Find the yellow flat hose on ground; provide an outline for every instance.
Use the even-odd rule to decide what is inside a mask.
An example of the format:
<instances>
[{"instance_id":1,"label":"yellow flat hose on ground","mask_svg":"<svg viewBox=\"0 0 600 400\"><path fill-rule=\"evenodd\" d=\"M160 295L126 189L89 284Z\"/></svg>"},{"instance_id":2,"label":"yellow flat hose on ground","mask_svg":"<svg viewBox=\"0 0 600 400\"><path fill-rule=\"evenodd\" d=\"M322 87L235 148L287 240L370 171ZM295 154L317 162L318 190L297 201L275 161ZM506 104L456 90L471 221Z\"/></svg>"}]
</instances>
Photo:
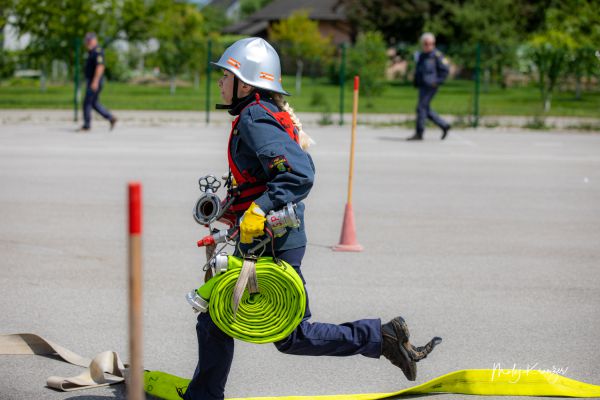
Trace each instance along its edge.
<instances>
[{"instance_id":1,"label":"yellow flat hose on ground","mask_svg":"<svg viewBox=\"0 0 600 400\"><path fill-rule=\"evenodd\" d=\"M251 294L245 291L241 299L235 318L232 309L232 302L233 292L241 270L243 262L241 258L229 256L227 271L212 278L204 285L197 290L198 295L209 302L209 313L213 321L223 332L236 339L257 344L274 342L288 337L296 328L303 318L306 304L306 296L302 280L295 270L290 265L283 261L278 264L269 257L260 257L256 264L256 273L258 281L259 293Z\"/></svg>"},{"instance_id":2,"label":"yellow flat hose on ground","mask_svg":"<svg viewBox=\"0 0 600 400\"><path fill-rule=\"evenodd\" d=\"M303 396L260 397L233 398L228 400L305 400L309 399L322 400L370 400L385 399L411 395L421 395L435 393L447 393L477 395L516 396L544 396L577 397L589 398L600 397L600 386L584 383L556 374L544 371L530 370L472 369L452 372L413 387L389 393L349 394L337 395ZM146 392L161 399L170 400L180 400L177 389L186 390L189 380L159 371L146 371L144 377Z\"/></svg>"},{"instance_id":3,"label":"yellow flat hose on ground","mask_svg":"<svg viewBox=\"0 0 600 400\"><path fill-rule=\"evenodd\" d=\"M478 395L515 396L544 396L600 398L600 386L581 382L556 374L545 371L532 370L473 369L452 372L413 387L390 393L349 394L337 395L264 397L253 397L232 399L228 400L305 400L309 399L324 400L370 400L385 399L403 396L436 393L448 393ZM102 352L92 359L83 357L38 335L24 333L22 334L0 335L0 355L57 355L67 362L76 365L87 367L80 375L71 378L55 377L48 378L47 386L64 391L68 391L102 386L124 382L128 367L123 364L115 352ZM179 400L178 388L185 391L190 380L159 371L144 371L144 383L146 392L158 398L169 400Z\"/></svg>"}]
</instances>

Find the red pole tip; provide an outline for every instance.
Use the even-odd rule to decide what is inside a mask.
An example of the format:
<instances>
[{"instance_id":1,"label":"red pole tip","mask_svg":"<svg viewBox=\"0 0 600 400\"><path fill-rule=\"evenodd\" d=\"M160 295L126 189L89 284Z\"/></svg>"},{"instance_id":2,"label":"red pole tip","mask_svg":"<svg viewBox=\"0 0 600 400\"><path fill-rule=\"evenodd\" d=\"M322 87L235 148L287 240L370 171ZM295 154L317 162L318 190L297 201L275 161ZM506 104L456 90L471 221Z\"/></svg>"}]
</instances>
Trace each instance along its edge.
<instances>
[{"instance_id":1,"label":"red pole tip","mask_svg":"<svg viewBox=\"0 0 600 400\"><path fill-rule=\"evenodd\" d=\"M354 77L354 91L358 91L359 87L359 77L358 75Z\"/></svg>"},{"instance_id":2,"label":"red pole tip","mask_svg":"<svg viewBox=\"0 0 600 400\"><path fill-rule=\"evenodd\" d=\"M142 226L142 216L141 205L142 201L141 186L141 182L131 182L128 184L129 206L129 234L141 234Z\"/></svg>"}]
</instances>

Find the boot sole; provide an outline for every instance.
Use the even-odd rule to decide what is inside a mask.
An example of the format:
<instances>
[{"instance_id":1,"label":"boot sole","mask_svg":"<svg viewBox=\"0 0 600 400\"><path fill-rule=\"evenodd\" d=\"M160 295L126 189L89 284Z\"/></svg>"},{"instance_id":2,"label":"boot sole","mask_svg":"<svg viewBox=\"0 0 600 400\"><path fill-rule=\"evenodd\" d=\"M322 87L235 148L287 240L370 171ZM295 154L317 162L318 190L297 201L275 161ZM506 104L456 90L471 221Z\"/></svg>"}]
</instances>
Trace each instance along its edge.
<instances>
[{"instance_id":1,"label":"boot sole","mask_svg":"<svg viewBox=\"0 0 600 400\"><path fill-rule=\"evenodd\" d=\"M392 325L396 334L396 339L401 343L398 347L398 351L400 352L403 359L408 360L408 362L405 369L400 366L406 378L410 381L416 381L417 369L416 362L412 360L408 349L410 348L409 338L410 334L406 323L403 318L399 317L393 320Z\"/></svg>"}]
</instances>

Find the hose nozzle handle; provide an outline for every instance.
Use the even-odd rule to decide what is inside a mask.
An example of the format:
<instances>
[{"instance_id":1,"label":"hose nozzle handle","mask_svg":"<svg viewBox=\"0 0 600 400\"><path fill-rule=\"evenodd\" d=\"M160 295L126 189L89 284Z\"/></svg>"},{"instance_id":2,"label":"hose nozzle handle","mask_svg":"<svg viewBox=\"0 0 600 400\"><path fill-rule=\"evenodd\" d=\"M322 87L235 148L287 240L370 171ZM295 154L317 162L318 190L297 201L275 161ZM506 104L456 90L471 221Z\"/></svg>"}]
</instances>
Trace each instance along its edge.
<instances>
[{"instance_id":1,"label":"hose nozzle handle","mask_svg":"<svg viewBox=\"0 0 600 400\"><path fill-rule=\"evenodd\" d=\"M197 242L198 247L210 246L216 244L225 242L228 240L234 239L237 235L239 231L234 227L227 230L221 230L214 233L206 236Z\"/></svg>"},{"instance_id":2,"label":"hose nozzle handle","mask_svg":"<svg viewBox=\"0 0 600 400\"><path fill-rule=\"evenodd\" d=\"M198 247L203 247L208 246L215 245L215 240L213 236L211 235L207 235L198 241L197 244Z\"/></svg>"}]
</instances>

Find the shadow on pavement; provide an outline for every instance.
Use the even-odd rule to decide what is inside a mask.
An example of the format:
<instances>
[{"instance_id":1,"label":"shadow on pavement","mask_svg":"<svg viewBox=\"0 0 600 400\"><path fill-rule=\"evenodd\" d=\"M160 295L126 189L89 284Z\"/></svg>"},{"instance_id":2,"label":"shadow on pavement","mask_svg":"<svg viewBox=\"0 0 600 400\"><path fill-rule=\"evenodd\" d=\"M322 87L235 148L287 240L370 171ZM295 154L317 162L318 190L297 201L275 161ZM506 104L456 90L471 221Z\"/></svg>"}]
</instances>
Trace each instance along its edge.
<instances>
[{"instance_id":1,"label":"shadow on pavement","mask_svg":"<svg viewBox=\"0 0 600 400\"><path fill-rule=\"evenodd\" d=\"M125 400L127 397L127 392L125 384L117 384L115 385L111 385L105 388L113 392L109 395L87 395L83 394L65 398L65 399L70 400L114 400L116 399L121 400ZM155 399L151 396L147 396L147 399Z\"/></svg>"},{"instance_id":2,"label":"shadow on pavement","mask_svg":"<svg viewBox=\"0 0 600 400\"><path fill-rule=\"evenodd\" d=\"M402 142L406 142L406 137L390 136L379 136L378 139L380 140L387 141Z\"/></svg>"}]
</instances>

